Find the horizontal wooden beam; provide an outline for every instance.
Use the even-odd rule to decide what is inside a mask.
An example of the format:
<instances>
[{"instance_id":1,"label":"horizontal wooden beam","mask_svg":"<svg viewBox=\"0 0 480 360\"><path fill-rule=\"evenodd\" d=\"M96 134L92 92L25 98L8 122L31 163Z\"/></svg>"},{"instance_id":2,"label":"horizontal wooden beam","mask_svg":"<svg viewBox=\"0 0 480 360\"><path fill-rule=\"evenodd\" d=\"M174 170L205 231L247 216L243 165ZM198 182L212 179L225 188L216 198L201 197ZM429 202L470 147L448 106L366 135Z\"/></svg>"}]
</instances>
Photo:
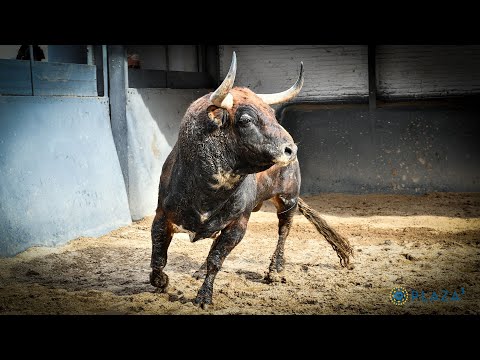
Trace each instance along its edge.
<instances>
[{"instance_id":1,"label":"horizontal wooden beam","mask_svg":"<svg viewBox=\"0 0 480 360\"><path fill-rule=\"evenodd\" d=\"M35 61L32 68L34 95L53 95L76 96L98 96L97 91L96 66L92 65L68 63L57 63L41 62Z\"/></svg>"},{"instance_id":2,"label":"horizontal wooden beam","mask_svg":"<svg viewBox=\"0 0 480 360\"><path fill-rule=\"evenodd\" d=\"M25 95L29 96L33 95L86 96L97 96L96 66L92 65L67 63L58 63L34 61L31 66L30 70L30 61L26 60L2 59L0 62L0 95Z\"/></svg>"},{"instance_id":3,"label":"horizontal wooden beam","mask_svg":"<svg viewBox=\"0 0 480 360\"><path fill-rule=\"evenodd\" d=\"M166 88L167 83L166 78L166 71L156 70L138 69L128 68L128 84L130 88Z\"/></svg>"},{"instance_id":4,"label":"horizontal wooden beam","mask_svg":"<svg viewBox=\"0 0 480 360\"><path fill-rule=\"evenodd\" d=\"M183 89L206 88L212 88L215 86L213 77L206 72L194 72L172 71L139 69L129 68L128 73L129 78L128 83L130 88L166 88Z\"/></svg>"}]
</instances>

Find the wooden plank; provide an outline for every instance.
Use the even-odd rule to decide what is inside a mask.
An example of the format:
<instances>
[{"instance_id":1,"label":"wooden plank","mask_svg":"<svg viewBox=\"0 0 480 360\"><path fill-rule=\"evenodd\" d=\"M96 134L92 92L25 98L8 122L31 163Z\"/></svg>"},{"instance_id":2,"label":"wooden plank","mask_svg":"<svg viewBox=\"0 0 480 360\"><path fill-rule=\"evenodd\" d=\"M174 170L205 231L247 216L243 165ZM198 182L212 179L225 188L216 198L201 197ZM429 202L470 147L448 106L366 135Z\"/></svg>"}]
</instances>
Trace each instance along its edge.
<instances>
[{"instance_id":1,"label":"wooden plank","mask_svg":"<svg viewBox=\"0 0 480 360\"><path fill-rule=\"evenodd\" d=\"M205 72L166 71L160 70L136 69L130 68L132 69L128 69L128 82L130 88L163 88L184 89L207 88L211 88L215 86L213 78L211 75Z\"/></svg>"},{"instance_id":2,"label":"wooden plank","mask_svg":"<svg viewBox=\"0 0 480 360\"><path fill-rule=\"evenodd\" d=\"M194 72L172 71L167 72L167 88L185 89L206 88L214 88L214 83L213 78L208 73L204 72Z\"/></svg>"},{"instance_id":3,"label":"wooden plank","mask_svg":"<svg viewBox=\"0 0 480 360\"><path fill-rule=\"evenodd\" d=\"M22 95L31 96L32 94L30 66L30 61L28 60L0 59L0 95Z\"/></svg>"},{"instance_id":4,"label":"wooden plank","mask_svg":"<svg viewBox=\"0 0 480 360\"><path fill-rule=\"evenodd\" d=\"M32 70L34 90L35 95L54 95L87 96L97 96L96 66L92 65L65 63L52 63L34 62Z\"/></svg>"},{"instance_id":5,"label":"wooden plank","mask_svg":"<svg viewBox=\"0 0 480 360\"><path fill-rule=\"evenodd\" d=\"M128 84L130 88L167 88L166 75L167 71L157 70L136 69L130 68L128 71Z\"/></svg>"}]
</instances>

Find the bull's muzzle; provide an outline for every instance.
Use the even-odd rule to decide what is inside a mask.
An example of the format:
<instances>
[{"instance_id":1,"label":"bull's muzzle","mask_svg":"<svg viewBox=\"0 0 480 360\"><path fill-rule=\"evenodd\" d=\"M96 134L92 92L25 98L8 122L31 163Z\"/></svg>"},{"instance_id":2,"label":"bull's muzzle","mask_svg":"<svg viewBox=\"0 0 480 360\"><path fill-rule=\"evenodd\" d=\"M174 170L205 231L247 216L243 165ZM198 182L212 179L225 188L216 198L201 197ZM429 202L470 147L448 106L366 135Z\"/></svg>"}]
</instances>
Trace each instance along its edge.
<instances>
[{"instance_id":1,"label":"bull's muzzle","mask_svg":"<svg viewBox=\"0 0 480 360\"><path fill-rule=\"evenodd\" d=\"M297 155L297 146L293 143L287 143L281 146L281 151L280 156L279 156L273 161L277 164L281 166L285 166L289 164L295 160Z\"/></svg>"}]
</instances>

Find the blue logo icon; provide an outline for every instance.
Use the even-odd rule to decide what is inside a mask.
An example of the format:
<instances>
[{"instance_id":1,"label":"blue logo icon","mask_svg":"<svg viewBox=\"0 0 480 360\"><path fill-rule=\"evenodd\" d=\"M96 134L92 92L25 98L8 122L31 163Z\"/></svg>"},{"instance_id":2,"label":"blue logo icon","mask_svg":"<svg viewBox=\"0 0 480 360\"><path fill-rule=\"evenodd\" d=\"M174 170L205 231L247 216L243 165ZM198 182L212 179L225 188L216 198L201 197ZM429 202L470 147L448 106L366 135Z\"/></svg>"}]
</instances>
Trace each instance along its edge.
<instances>
[{"instance_id":1,"label":"blue logo icon","mask_svg":"<svg viewBox=\"0 0 480 360\"><path fill-rule=\"evenodd\" d=\"M391 290L389 298L391 302L395 305L404 305L411 298L410 302L413 302L417 300L426 303L432 303L436 301L444 302L448 302L457 301L461 300L461 296L465 295L465 290L462 286L459 291L455 290L452 292L445 289L438 293L438 295L436 291L432 291L430 297L428 292L423 290L419 291L412 289L410 293L403 287L396 287Z\"/></svg>"},{"instance_id":2,"label":"blue logo icon","mask_svg":"<svg viewBox=\"0 0 480 360\"><path fill-rule=\"evenodd\" d=\"M390 300L393 304L398 305L403 305L407 302L408 298L408 293L406 289L402 287L395 287L397 288L393 288L390 294Z\"/></svg>"}]
</instances>

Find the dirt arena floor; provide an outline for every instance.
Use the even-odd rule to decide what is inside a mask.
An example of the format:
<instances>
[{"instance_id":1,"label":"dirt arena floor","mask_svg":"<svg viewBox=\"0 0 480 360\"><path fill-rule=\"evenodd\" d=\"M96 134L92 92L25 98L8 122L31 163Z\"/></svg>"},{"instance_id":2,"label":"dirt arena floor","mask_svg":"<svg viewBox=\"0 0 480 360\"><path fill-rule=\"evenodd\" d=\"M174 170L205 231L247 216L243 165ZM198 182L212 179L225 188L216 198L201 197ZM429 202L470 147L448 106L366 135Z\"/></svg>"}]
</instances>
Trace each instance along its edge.
<instances>
[{"instance_id":1,"label":"dirt arena floor","mask_svg":"<svg viewBox=\"0 0 480 360\"><path fill-rule=\"evenodd\" d=\"M13 258L0 259L0 314L480 314L480 193L432 193L418 196L390 195L360 195L326 194L304 199L319 211L330 224L349 239L354 247L353 270L341 268L335 252L302 215L296 215L286 246L286 265L282 282L267 284L263 279L277 241L277 221L273 205L266 203L260 212L252 214L246 236L226 260L216 279L212 306L206 311L195 307L191 302L202 282L191 277L206 257L211 243L210 239L191 244L186 234L176 234L169 249L169 261L165 270L171 280L167 293L157 293L148 283L150 252L150 228L152 216L98 238L78 238L58 248L33 247ZM390 300L391 289L399 286L425 294L425 300L434 300L433 291L439 296L437 301L408 300L404 305L394 305Z\"/></svg>"}]
</instances>

